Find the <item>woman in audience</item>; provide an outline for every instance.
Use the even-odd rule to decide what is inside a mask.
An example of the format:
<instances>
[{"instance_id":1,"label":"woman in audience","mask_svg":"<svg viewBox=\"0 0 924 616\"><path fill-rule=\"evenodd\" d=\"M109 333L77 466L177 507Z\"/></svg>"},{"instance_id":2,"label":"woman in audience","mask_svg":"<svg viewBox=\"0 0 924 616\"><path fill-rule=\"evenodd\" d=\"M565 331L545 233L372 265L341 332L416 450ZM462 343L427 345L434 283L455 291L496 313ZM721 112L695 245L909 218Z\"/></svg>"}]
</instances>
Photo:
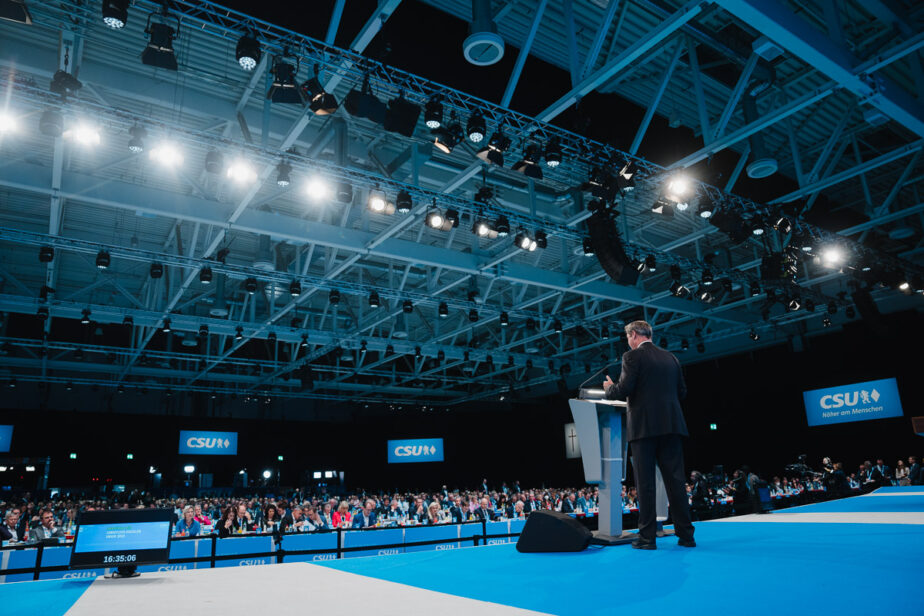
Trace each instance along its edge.
<instances>
[{"instance_id":1,"label":"woman in audience","mask_svg":"<svg viewBox=\"0 0 924 616\"><path fill-rule=\"evenodd\" d=\"M270 503L266 508L261 523L261 531L267 533L273 533L278 532L279 528L280 520L277 516L277 509L274 504Z\"/></svg>"},{"instance_id":2,"label":"woman in audience","mask_svg":"<svg viewBox=\"0 0 924 616\"><path fill-rule=\"evenodd\" d=\"M195 512L194 507L188 505L183 508L183 515L177 524L175 530L175 535L179 537L194 537L200 535L200 523L194 518Z\"/></svg>"},{"instance_id":3,"label":"woman in audience","mask_svg":"<svg viewBox=\"0 0 924 616\"><path fill-rule=\"evenodd\" d=\"M219 538L224 538L233 534L237 516L237 507L233 504L227 506L217 528Z\"/></svg>"},{"instance_id":4,"label":"woman in audience","mask_svg":"<svg viewBox=\"0 0 924 616\"><path fill-rule=\"evenodd\" d=\"M897 462L895 468L895 479L898 485L902 486L906 485L910 485L909 474L909 467L905 465L904 461L900 459Z\"/></svg>"},{"instance_id":5,"label":"woman in audience","mask_svg":"<svg viewBox=\"0 0 924 616\"><path fill-rule=\"evenodd\" d=\"M197 502L194 507L194 519L201 525L211 525L211 520L203 513L202 506Z\"/></svg>"},{"instance_id":6,"label":"woman in audience","mask_svg":"<svg viewBox=\"0 0 924 616\"><path fill-rule=\"evenodd\" d=\"M440 514L440 506L438 502L435 501L430 503L427 510L426 519L426 524L430 525L434 525L442 523L442 520Z\"/></svg>"},{"instance_id":7,"label":"woman in audience","mask_svg":"<svg viewBox=\"0 0 924 616\"><path fill-rule=\"evenodd\" d=\"M333 526L341 528L349 528L352 522L352 517L350 510L349 504L346 500L340 502L338 510L334 513L332 517Z\"/></svg>"}]
</instances>

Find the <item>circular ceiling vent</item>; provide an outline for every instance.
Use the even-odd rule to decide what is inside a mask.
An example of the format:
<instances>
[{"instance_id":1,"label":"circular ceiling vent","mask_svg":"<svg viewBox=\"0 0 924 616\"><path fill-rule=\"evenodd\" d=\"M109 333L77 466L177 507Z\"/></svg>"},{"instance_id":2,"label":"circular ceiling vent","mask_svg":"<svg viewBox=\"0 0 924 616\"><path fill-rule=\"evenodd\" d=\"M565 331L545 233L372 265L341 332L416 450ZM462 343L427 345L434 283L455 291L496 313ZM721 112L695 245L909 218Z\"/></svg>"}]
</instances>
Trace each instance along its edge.
<instances>
[{"instance_id":1,"label":"circular ceiling vent","mask_svg":"<svg viewBox=\"0 0 924 616\"><path fill-rule=\"evenodd\" d=\"M485 66L492 65L499 61L504 55L504 41L498 34L488 31L482 31L473 33L466 38L463 44L463 50L466 60L472 64L478 66Z\"/></svg>"},{"instance_id":2,"label":"circular ceiling vent","mask_svg":"<svg viewBox=\"0 0 924 616\"><path fill-rule=\"evenodd\" d=\"M771 157L765 157L763 158L759 158L748 165L746 170L749 177L756 179L766 178L777 172L778 168L777 160Z\"/></svg>"}]
</instances>

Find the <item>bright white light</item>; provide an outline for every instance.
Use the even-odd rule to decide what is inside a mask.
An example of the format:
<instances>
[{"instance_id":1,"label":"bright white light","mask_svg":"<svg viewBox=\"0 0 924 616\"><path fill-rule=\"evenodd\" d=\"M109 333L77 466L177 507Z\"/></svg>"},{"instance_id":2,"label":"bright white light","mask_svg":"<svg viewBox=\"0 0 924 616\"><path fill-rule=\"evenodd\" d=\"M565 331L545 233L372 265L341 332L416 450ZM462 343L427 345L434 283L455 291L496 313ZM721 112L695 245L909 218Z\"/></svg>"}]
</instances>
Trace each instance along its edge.
<instances>
[{"instance_id":1,"label":"bright white light","mask_svg":"<svg viewBox=\"0 0 924 616\"><path fill-rule=\"evenodd\" d=\"M537 246L537 242L534 238L529 240L528 250L531 252L536 250Z\"/></svg>"},{"instance_id":2,"label":"bright white light","mask_svg":"<svg viewBox=\"0 0 924 616\"><path fill-rule=\"evenodd\" d=\"M755 227L752 231L752 235L758 236L763 235L765 231L763 227Z\"/></svg>"},{"instance_id":3,"label":"bright white light","mask_svg":"<svg viewBox=\"0 0 924 616\"><path fill-rule=\"evenodd\" d=\"M245 159L237 159L230 164L227 169L227 177L236 183L245 184L253 183L257 178L257 172Z\"/></svg>"},{"instance_id":4,"label":"bright white light","mask_svg":"<svg viewBox=\"0 0 924 616\"><path fill-rule=\"evenodd\" d=\"M313 472L313 478L316 479L321 479L322 477L322 472L318 471L314 471L316 472Z\"/></svg>"},{"instance_id":5,"label":"bright white light","mask_svg":"<svg viewBox=\"0 0 924 616\"><path fill-rule=\"evenodd\" d=\"M433 213L428 219L429 223L432 228L438 228L442 227L444 220L441 214L437 213Z\"/></svg>"},{"instance_id":6,"label":"bright white light","mask_svg":"<svg viewBox=\"0 0 924 616\"><path fill-rule=\"evenodd\" d=\"M899 288L899 289L903 291L907 291L910 287L910 284L906 281L900 283Z\"/></svg>"},{"instance_id":7,"label":"bright white light","mask_svg":"<svg viewBox=\"0 0 924 616\"><path fill-rule=\"evenodd\" d=\"M0 112L0 134L11 133L17 132L18 128L18 123L16 118L11 114L7 112Z\"/></svg>"},{"instance_id":8,"label":"bright white light","mask_svg":"<svg viewBox=\"0 0 924 616\"><path fill-rule=\"evenodd\" d=\"M7 467L5 466L0 466L0 472L5 472L7 471Z\"/></svg>"},{"instance_id":9,"label":"bright white light","mask_svg":"<svg viewBox=\"0 0 924 616\"><path fill-rule=\"evenodd\" d=\"M244 55L239 59L239 63L243 70L248 71L254 70L257 64L256 60L252 57Z\"/></svg>"},{"instance_id":10,"label":"bright white light","mask_svg":"<svg viewBox=\"0 0 924 616\"><path fill-rule=\"evenodd\" d=\"M822 253L822 259L825 265L832 267L841 263L844 257L841 251L835 247L828 247Z\"/></svg>"},{"instance_id":11,"label":"bright white light","mask_svg":"<svg viewBox=\"0 0 924 616\"><path fill-rule=\"evenodd\" d=\"M125 25L124 21L116 17L111 16L107 16L103 18L104 24L110 28L115 29L122 29Z\"/></svg>"},{"instance_id":12,"label":"bright white light","mask_svg":"<svg viewBox=\"0 0 924 616\"><path fill-rule=\"evenodd\" d=\"M268 479L272 476L272 472L269 470L264 470L262 474L262 475L264 479Z\"/></svg>"},{"instance_id":13,"label":"bright white light","mask_svg":"<svg viewBox=\"0 0 924 616\"><path fill-rule=\"evenodd\" d=\"M64 132L63 136L82 146L90 146L99 145L101 140L99 130L97 127L87 124L78 124L77 126Z\"/></svg>"},{"instance_id":14,"label":"bright white light","mask_svg":"<svg viewBox=\"0 0 924 616\"><path fill-rule=\"evenodd\" d=\"M334 476L334 472L332 471L325 471L325 478L333 478Z\"/></svg>"},{"instance_id":15,"label":"bright white light","mask_svg":"<svg viewBox=\"0 0 924 616\"><path fill-rule=\"evenodd\" d=\"M320 201L330 197L330 188L327 182L320 177L315 176L310 178L305 188L306 193L313 201Z\"/></svg>"},{"instance_id":16,"label":"bright white light","mask_svg":"<svg viewBox=\"0 0 924 616\"><path fill-rule=\"evenodd\" d=\"M690 186L689 180L683 175L678 175L671 179L668 185L668 191L674 196L681 198L689 192Z\"/></svg>"},{"instance_id":17,"label":"bright white light","mask_svg":"<svg viewBox=\"0 0 924 616\"><path fill-rule=\"evenodd\" d=\"M711 210L704 210L700 212L700 216L705 219L709 218L713 215Z\"/></svg>"},{"instance_id":18,"label":"bright white light","mask_svg":"<svg viewBox=\"0 0 924 616\"><path fill-rule=\"evenodd\" d=\"M484 222L480 222L477 227L477 234L482 237L487 236L490 231L490 227Z\"/></svg>"},{"instance_id":19,"label":"bright white light","mask_svg":"<svg viewBox=\"0 0 924 616\"><path fill-rule=\"evenodd\" d=\"M173 142L162 142L150 150L149 155L152 160L166 167L171 168L177 167L183 164L184 158L179 148Z\"/></svg>"},{"instance_id":20,"label":"bright white light","mask_svg":"<svg viewBox=\"0 0 924 616\"><path fill-rule=\"evenodd\" d=\"M150 473L148 474L155 474L156 472L156 468L153 466L149 466L148 472Z\"/></svg>"},{"instance_id":21,"label":"bright white light","mask_svg":"<svg viewBox=\"0 0 924 616\"><path fill-rule=\"evenodd\" d=\"M386 206L386 202L384 197L380 194L375 193L370 196L369 205L371 210L377 212L381 212L385 210Z\"/></svg>"},{"instance_id":22,"label":"bright white light","mask_svg":"<svg viewBox=\"0 0 924 616\"><path fill-rule=\"evenodd\" d=\"M35 470L35 466L26 466L25 469L28 472L34 472Z\"/></svg>"},{"instance_id":23,"label":"bright white light","mask_svg":"<svg viewBox=\"0 0 924 616\"><path fill-rule=\"evenodd\" d=\"M188 465L184 466L184 472L188 473L192 473L195 472L195 466L193 465Z\"/></svg>"},{"instance_id":24,"label":"bright white light","mask_svg":"<svg viewBox=\"0 0 924 616\"><path fill-rule=\"evenodd\" d=\"M678 201L675 206L678 211L685 211L688 209L689 205L686 201Z\"/></svg>"}]
</instances>

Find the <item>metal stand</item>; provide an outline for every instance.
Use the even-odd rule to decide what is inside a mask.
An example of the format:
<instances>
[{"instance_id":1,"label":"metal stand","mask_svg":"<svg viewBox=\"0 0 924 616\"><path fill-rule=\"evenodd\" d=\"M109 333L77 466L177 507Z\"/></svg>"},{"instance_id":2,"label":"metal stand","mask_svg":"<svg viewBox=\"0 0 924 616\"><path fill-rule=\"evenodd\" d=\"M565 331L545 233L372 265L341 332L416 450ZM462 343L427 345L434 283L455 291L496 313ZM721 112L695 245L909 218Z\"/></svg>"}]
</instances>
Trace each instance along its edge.
<instances>
[{"instance_id":1,"label":"metal stand","mask_svg":"<svg viewBox=\"0 0 924 616\"><path fill-rule=\"evenodd\" d=\"M123 579L137 577L141 575L136 570L136 566L124 566L122 567L118 567L116 571L112 573L109 577L111 579Z\"/></svg>"}]
</instances>

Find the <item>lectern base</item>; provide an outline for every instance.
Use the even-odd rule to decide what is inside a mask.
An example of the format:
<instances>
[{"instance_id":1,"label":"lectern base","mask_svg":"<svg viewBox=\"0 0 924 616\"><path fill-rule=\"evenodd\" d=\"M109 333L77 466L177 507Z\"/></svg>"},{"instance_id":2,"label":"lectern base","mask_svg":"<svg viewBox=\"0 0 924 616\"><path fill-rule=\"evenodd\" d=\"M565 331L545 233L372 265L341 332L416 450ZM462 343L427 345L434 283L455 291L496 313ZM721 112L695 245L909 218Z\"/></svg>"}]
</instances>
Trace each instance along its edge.
<instances>
[{"instance_id":1,"label":"lectern base","mask_svg":"<svg viewBox=\"0 0 924 616\"><path fill-rule=\"evenodd\" d=\"M599 531L594 531L591 543L593 545L602 545L606 546L628 544L632 542L637 537L637 533L623 532L622 535L616 537L604 534Z\"/></svg>"}]
</instances>

